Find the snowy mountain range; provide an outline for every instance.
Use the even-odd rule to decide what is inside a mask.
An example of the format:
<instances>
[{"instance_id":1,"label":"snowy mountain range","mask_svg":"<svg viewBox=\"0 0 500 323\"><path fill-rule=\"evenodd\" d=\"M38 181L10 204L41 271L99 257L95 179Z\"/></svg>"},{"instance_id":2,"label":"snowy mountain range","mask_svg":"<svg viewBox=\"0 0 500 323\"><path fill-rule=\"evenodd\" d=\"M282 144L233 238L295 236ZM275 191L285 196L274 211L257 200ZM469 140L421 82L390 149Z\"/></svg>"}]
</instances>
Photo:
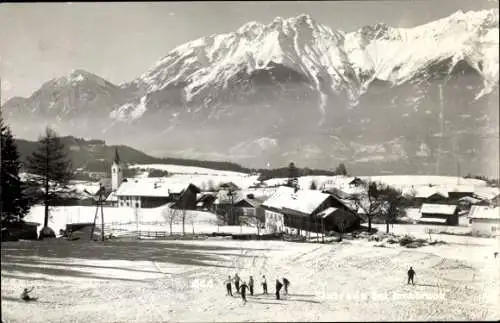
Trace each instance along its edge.
<instances>
[{"instance_id":1,"label":"snowy mountain range","mask_svg":"<svg viewBox=\"0 0 500 323\"><path fill-rule=\"evenodd\" d=\"M77 70L65 77L47 82L29 98L12 98L4 104L4 114L18 137L36 137L46 121L56 125L61 133L89 137L100 137L112 142L134 145L152 154L208 159L228 159L254 167L279 167L293 160L298 165L330 169L342 160L360 173L390 172L455 174L461 172L498 174L499 9L464 13L460 11L448 17L412 28L393 28L384 24L369 25L350 33L335 31L306 14L286 19L278 17L268 24L249 22L233 32L200 38L177 47L151 67L146 73L127 83L117 86L89 72Z\"/></svg>"}]
</instances>

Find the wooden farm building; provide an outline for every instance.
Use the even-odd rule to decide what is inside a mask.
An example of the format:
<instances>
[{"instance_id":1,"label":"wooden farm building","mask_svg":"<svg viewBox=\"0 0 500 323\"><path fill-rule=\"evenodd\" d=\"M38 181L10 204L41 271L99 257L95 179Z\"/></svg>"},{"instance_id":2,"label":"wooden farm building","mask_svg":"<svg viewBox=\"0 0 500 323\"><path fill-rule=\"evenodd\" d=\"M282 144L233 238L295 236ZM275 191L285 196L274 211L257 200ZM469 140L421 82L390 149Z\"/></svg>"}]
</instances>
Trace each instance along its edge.
<instances>
[{"instance_id":1,"label":"wooden farm building","mask_svg":"<svg viewBox=\"0 0 500 323\"><path fill-rule=\"evenodd\" d=\"M437 224L457 226L459 224L459 220L458 209L456 205L440 204L423 204L421 208L421 217L419 221L421 223Z\"/></svg>"},{"instance_id":2,"label":"wooden farm building","mask_svg":"<svg viewBox=\"0 0 500 323\"><path fill-rule=\"evenodd\" d=\"M262 206L265 210L265 215L266 229L273 231L293 233L294 231L301 235L301 231L314 232L338 231L341 222L343 231L348 231L359 226L361 220L358 215L339 199L330 194L314 190L298 190L288 187L279 187L275 194L263 203Z\"/></svg>"},{"instance_id":3,"label":"wooden farm building","mask_svg":"<svg viewBox=\"0 0 500 323\"><path fill-rule=\"evenodd\" d=\"M259 223L265 223L265 210L261 206L263 202L250 196L251 197L247 196L234 204L235 215L237 218L237 224L241 223L241 219L244 218L246 222L250 222L255 223L252 219L257 219Z\"/></svg>"},{"instance_id":4,"label":"wooden farm building","mask_svg":"<svg viewBox=\"0 0 500 323\"><path fill-rule=\"evenodd\" d=\"M447 204L449 201L449 196L447 191L439 189L435 187L419 187L415 193L414 199L417 207L421 207L423 204L427 204L431 203L436 204Z\"/></svg>"}]
</instances>

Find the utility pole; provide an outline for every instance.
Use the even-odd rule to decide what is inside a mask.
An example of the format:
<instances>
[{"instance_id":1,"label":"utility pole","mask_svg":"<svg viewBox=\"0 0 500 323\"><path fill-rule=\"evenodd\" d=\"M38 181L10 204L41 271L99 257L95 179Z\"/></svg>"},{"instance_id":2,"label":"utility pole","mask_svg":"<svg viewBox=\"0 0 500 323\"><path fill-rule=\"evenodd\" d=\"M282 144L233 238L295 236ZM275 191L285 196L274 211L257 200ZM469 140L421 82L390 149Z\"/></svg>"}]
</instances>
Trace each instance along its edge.
<instances>
[{"instance_id":1,"label":"utility pole","mask_svg":"<svg viewBox=\"0 0 500 323\"><path fill-rule=\"evenodd\" d=\"M103 203L104 205L103 197L103 193L104 187L102 186L100 186L99 195L99 201L101 212L101 238L103 242L105 240L104 233L104 220Z\"/></svg>"}]
</instances>

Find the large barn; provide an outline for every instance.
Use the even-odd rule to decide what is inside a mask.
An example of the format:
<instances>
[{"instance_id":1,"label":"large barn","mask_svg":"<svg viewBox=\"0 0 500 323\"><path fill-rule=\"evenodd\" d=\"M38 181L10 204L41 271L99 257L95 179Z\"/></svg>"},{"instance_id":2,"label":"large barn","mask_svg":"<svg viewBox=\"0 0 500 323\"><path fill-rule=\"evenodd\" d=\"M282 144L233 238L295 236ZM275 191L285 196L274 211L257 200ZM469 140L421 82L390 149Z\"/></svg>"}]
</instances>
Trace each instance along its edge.
<instances>
[{"instance_id":1,"label":"large barn","mask_svg":"<svg viewBox=\"0 0 500 323\"><path fill-rule=\"evenodd\" d=\"M361 218L344 203L333 195L314 190L298 190L288 187L279 187L275 194L265 201L262 205L265 211L265 217L266 229L270 231L294 233L302 234L302 231L311 232L340 231L348 231L360 225Z\"/></svg>"}]
</instances>

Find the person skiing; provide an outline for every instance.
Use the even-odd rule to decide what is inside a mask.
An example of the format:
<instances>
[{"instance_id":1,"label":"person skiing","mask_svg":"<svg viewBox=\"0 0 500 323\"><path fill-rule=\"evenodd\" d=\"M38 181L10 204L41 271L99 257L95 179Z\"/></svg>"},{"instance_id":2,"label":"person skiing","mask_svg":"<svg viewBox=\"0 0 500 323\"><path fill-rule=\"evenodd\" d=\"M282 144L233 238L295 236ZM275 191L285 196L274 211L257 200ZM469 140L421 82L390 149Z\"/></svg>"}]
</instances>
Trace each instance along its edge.
<instances>
[{"instance_id":1,"label":"person skiing","mask_svg":"<svg viewBox=\"0 0 500 323\"><path fill-rule=\"evenodd\" d=\"M248 285L249 287L251 297L252 296L254 295L254 280L252 276L250 276Z\"/></svg>"},{"instance_id":2,"label":"person skiing","mask_svg":"<svg viewBox=\"0 0 500 323\"><path fill-rule=\"evenodd\" d=\"M235 274L234 280L235 286L235 290L236 288L237 293L239 293L240 285L240 276L239 278L238 274Z\"/></svg>"},{"instance_id":3,"label":"person skiing","mask_svg":"<svg viewBox=\"0 0 500 323\"><path fill-rule=\"evenodd\" d=\"M415 272L411 266L410 269L408 271L408 283L406 284L410 284L410 280L413 286L414 284L414 277L416 273Z\"/></svg>"},{"instance_id":4,"label":"person skiing","mask_svg":"<svg viewBox=\"0 0 500 323\"><path fill-rule=\"evenodd\" d=\"M226 280L226 286L227 294L225 295L229 296L233 296L232 293L232 280L230 274L228 277L228 280Z\"/></svg>"},{"instance_id":5,"label":"person skiing","mask_svg":"<svg viewBox=\"0 0 500 323\"><path fill-rule=\"evenodd\" d=\"M267 294L266 295L268 294L267 287L267 280L264 274L262 277L262 284L263 290L263 294Z\"/></svg>"},{"instance_id":6,"label":"person skiing","mask_svg":"<svg viewBox=\"0 0 500 323\"><path fill-rule=\"evenodd\" d=\"M246 284L247 283L243 281L240 287L239 285L240 290L241 288L241 296L244 303L248 302L247 301L246 296L246 289L250 287Z\"/></svg>"},{"instance_id":7,"label":"person skiing","mask_svg":"<svg viewBox=\"0 0 500 323\"><path fill-rule=\"evenodd\" d=\"M29 294L32 290L33 292L34 287L33 287L29 290L26 288L25 287L21 295L21 299L25 301L37 300L35 299L37 298L33 298L29 296Z\"/></svg>"},{"instance_id":8,"label":"person skiing","mask_svg":"<svg viewBox=\"0 0 500 323\"><path fill-rule=\"evenodd\" d=\"M277 278L276 280L276 284L275 288L276 292L276 299L279 300L280 300L280 291L283 286L283 285Z\"/></svg>"},{"instance_id":9,"label":"person skiing","mask_svg":"<svg viewBox=\"0 0 500 323\"><path fill-rule=\"evenodd\" d=\"M290 281L286 278L283 278L284 290L284 292L287 296L288 294L288 286L290 285Z\"/></svg>"}]
</instances>

